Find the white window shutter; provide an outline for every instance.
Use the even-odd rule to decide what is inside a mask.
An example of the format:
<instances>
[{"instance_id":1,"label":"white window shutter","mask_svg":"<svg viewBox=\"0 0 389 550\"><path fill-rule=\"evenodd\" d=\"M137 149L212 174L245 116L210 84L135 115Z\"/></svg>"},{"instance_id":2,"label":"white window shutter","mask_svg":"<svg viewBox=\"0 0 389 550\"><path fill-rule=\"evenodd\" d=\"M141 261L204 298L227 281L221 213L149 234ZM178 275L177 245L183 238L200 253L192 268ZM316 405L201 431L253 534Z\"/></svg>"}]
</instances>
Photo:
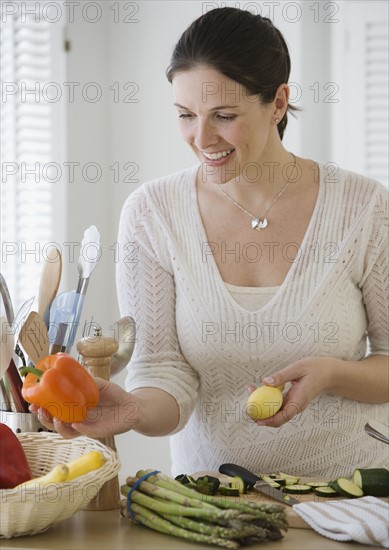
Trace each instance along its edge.
<instances>
[{"instance_id":1,"label":"white window shutter","mask_svg":"<svg viewBox=\"0 0 389 550\"><path fill-rule=\"evenodd\" d=\"M366 127L365 138L366 148L365 152L366 172L372 177L388 184L388 153L389 149L388 134L389 130L388 125L389 116L388 101L389 92L388 79L388 63L389 41L388 20L376 20L366 22L365 31L365 65L366 87Z\"/></svg>"},{"instance_id":2,"label":"white window shutter","mask_svg":"<svg viewBox=\"0 0 389 550\"><path fill-rule=\"evenodd\" d=\"M3 15L0 53L2 84L1 109L1 151L2 155L1 202L1 271L7 282L16 309L27 299L38 294L39 279L48 243L53 242L58 235L63 234L64 228L54 224L62 224L65 216L58 216L54 206L57 195L63 192L62 178L56 179L56 173L61 174L61 162L66 125L62 125L60 133L56 121L64 119L62 102L55 100L53 93L63 80L64 69L63 36L63 23L51 23L47 16L47 10L42 11L46 2L23 2L18 4L18 9L14 15ZM57 168L49 169L52 162Z\"/></svg>"},{"instance_id":3,"label":"white window shutter","mask_svg":"<svg viewBox=\"0 0 389 550\"><path fill-rule=\"evenodd\" d=\"M388 55L389 49L388 30L389 26L388 11L388 3L384 1L349 1L341 3L339 23L333 27L333 43L332 60L334 79L340 88L339 101L332 109L332 159L343 167L366 175L378 180L387 186L389 182L388 149L389 120L388 101L389 90L388 81Z\"/></svg>"}]
</instances>

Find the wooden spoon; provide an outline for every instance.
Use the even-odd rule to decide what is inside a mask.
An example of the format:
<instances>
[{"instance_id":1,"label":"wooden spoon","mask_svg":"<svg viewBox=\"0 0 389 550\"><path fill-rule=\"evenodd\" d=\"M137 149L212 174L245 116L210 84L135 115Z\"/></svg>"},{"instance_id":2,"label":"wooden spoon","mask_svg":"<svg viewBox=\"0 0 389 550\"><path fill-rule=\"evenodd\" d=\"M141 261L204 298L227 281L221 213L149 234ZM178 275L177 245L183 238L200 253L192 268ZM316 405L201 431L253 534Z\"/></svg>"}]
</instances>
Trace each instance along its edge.
<instances>
[{"instance_id":1,"label":"wooden spoon","mask_svg":"<svg viewBox=\"0 0 389 550\"><path fill-rule=\"evenodd\" d=\"M49 344L48 331L45 322L39 313L32 311L28 316L19 334L19 342L34 365L36 365L39 361L41 359L49 354Z\"/></svg>"},{"instance_id":2,"label":"wooden spoon","mask_svg":"<svg viewBox=\"0 0 389 550\"><path fill-rule=\"evenodd\" d=\"M62 271L62 258L60 250L55 247L51 247L48 252L41 274L38 301L38 312L43 319L47 328L49 325L49 313L50 307L58 291L61 279Z\"/></svg>"}]
</instances>

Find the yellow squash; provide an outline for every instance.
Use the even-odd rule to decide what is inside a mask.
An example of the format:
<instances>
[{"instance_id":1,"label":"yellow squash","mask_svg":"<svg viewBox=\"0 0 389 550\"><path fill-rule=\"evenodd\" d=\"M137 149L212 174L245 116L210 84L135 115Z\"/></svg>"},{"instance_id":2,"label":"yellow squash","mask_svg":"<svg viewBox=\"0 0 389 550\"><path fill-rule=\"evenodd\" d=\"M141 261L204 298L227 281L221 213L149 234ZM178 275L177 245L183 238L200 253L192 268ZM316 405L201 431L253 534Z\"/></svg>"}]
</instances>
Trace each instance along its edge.
<instances>
[{"instance_id":1,"label":"yellow squash","mask_svg":"<svg viewBox=\"0 0 389 550\"><path fill-rule=\"evenodd\" d=\"M69 470L69 475L66 481L70 481L87 473L91 471L99 469L106 461L106 460L100 451L91 451L67 463L67 466Z\"/></svg>"},{"instance_id":2,"label":"yellow squash","mask_svg":"<svg viewBox=\"0 0 389 550\"><path fill-rule=\"evenodd\" d=\"M100 451L91 451L65 464L58 464L49 472L46 475L32 479L27 482L18 485L18 487L29 488L33 488L37 486L37 484L41 487L51 483L58 483L71 481L92 471L100 468L107 461Z\"/></svg>"},{"instance_id":3,"label":"yellow squash","mask_svg":"<svg viewBox=\"0 0 389 550\"><path fill-rule=\"evenodd\" d=\"M34 488L38 484L42 486L52 483L58 483L66 481L69 475L69 468L64 464L58 464L49 472L43 476L32 479L17 486L25 489L30 488Z\"/></svg>"}]
</instances>

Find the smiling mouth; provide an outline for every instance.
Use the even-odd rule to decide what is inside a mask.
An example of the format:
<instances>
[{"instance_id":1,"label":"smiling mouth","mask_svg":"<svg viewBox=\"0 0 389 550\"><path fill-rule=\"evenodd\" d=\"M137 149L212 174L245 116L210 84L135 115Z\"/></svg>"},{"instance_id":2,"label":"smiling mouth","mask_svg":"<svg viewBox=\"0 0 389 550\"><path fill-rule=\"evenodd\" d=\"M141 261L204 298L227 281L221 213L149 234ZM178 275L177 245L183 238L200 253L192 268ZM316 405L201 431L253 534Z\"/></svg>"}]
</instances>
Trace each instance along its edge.
<instances>
[{"instance_id":1,"label":"smiling mouth","mask_svg":"<svg viewBox=\"0 0 389 550\"><path fill-rule=\"evenodd\" d=\"M212 160L219 160L230 155L233 151L234 153L235 149L230 149L228 150L227 150L215 153L206 153L202 151L202 153L207 159Z\"/></svg>"}]
</instances>

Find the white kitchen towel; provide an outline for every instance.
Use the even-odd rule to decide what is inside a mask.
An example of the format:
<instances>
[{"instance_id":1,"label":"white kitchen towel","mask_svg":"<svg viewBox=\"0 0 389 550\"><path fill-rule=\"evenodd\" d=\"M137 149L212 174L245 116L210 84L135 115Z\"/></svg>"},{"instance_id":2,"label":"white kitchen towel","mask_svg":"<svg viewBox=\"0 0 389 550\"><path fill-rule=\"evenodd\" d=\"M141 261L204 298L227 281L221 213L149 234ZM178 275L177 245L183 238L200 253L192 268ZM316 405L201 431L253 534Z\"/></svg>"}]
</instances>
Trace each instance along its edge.
<instances>
[{"instance_id":1,"label":"white kitchen towel","mask_svg":"<svg viewBox=\"0 0 389 550\"><path fill-rule=\"evenodd\" d=\"M364 544L389 548L389 504L374 497L369 496L356 499L326 502L306 502L297 504L292 507L300 517L316 531L322 535L337 541L349 541L353 540Z\"/></svg>"}]
</instances>

